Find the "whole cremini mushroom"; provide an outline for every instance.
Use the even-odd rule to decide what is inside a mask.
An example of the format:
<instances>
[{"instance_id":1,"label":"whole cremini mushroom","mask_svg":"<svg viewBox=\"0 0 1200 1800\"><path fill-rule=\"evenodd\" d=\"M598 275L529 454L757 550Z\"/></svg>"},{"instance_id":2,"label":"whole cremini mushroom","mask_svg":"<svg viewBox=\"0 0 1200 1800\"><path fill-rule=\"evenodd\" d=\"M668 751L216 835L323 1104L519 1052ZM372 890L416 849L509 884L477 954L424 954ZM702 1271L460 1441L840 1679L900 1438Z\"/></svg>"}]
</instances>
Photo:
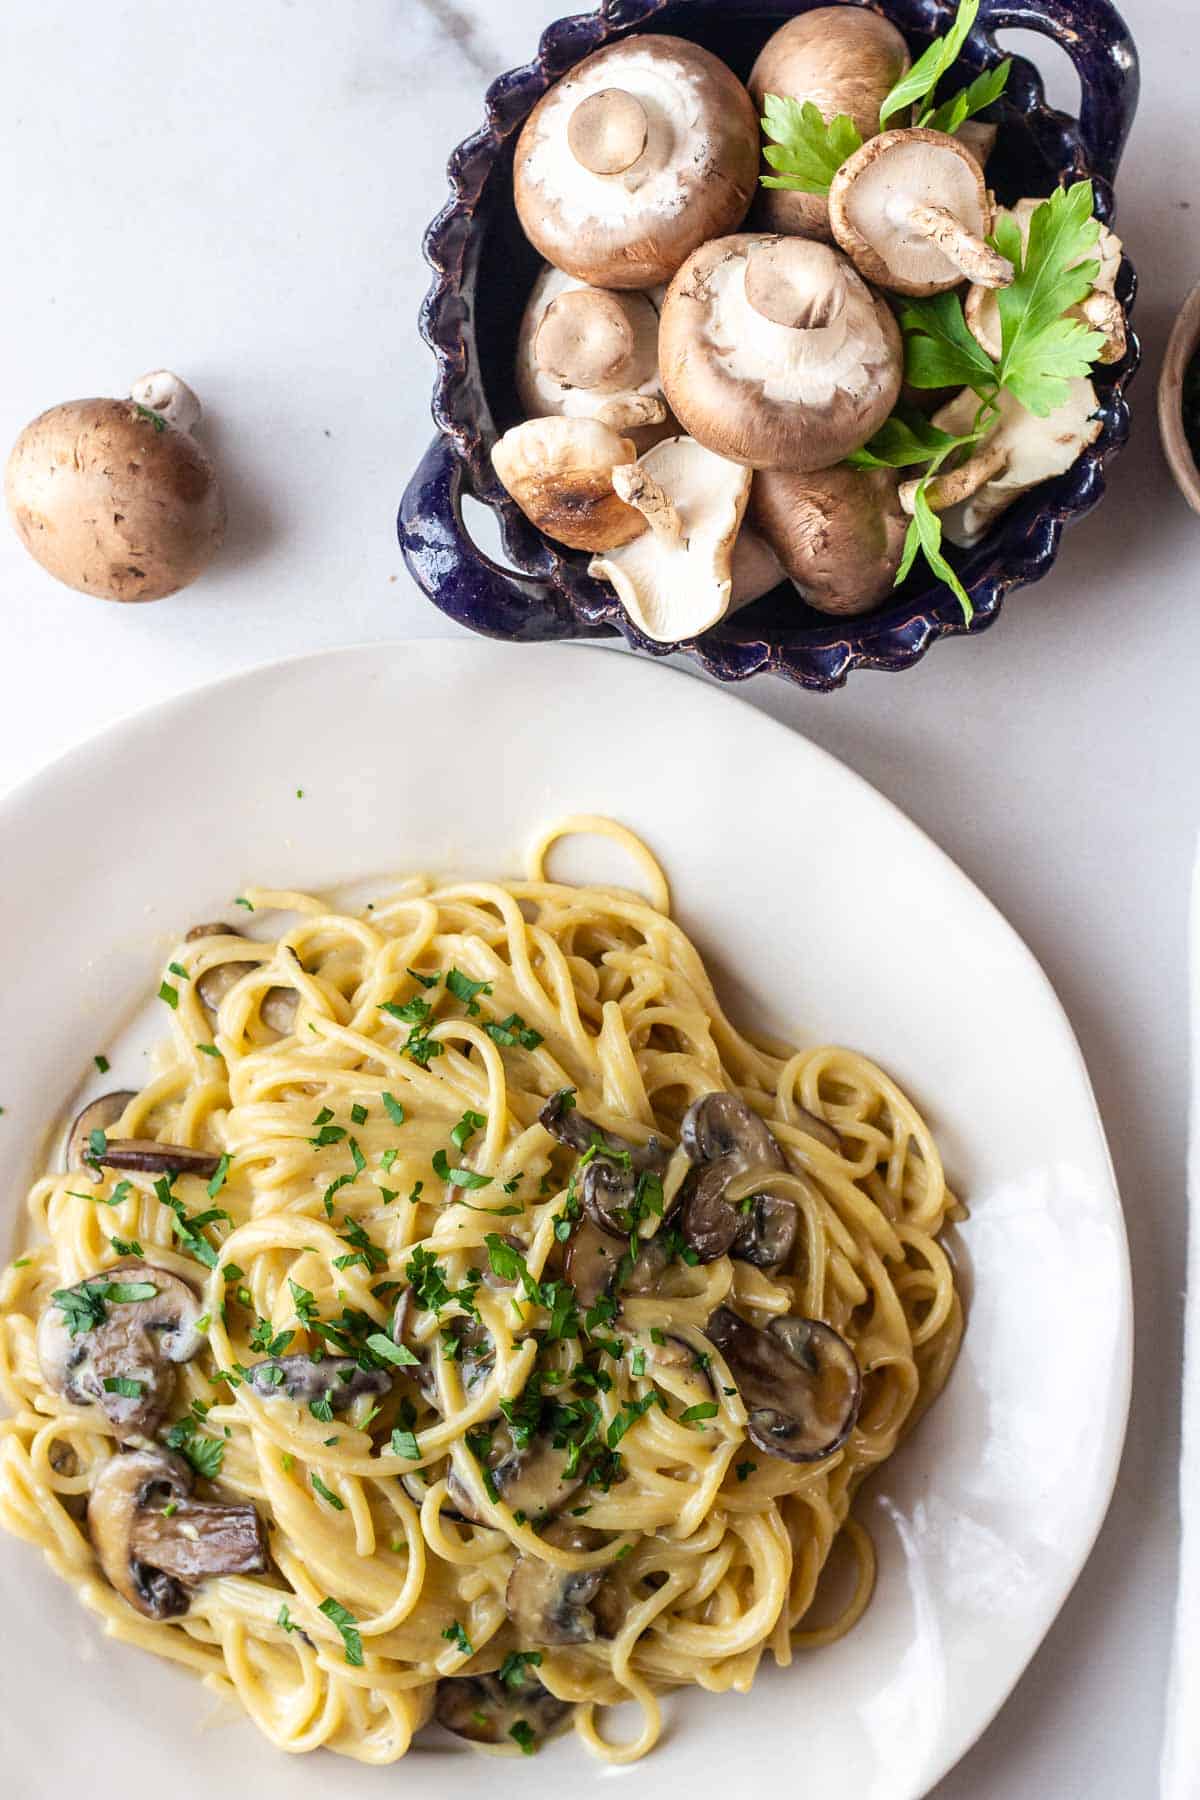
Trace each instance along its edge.
<instances>
[{"instance_id":1,"label":"whole cremini mushroom","mask_svg":"<svg viewBox=\"0 0 1200 1800\"><path fill-rule=\"evenodd\" d=\"M951 289L965 280L992 288L1008 286L1014 278L1013 265L984 242L991 225L991 206L981 166L957 138L937 131L916 128L887 131L869 140L837 169L829 188L829 219L835 238L864 278L882 288L920 298Z\"/></svg>"},{"instance_id":2,"label":"whole cremini mushroom","mask_svg":"<svg viewBox=\"0 0 1200 1800\"><path fill-rule=\"evenodd\" d=\"M1127 330L1124 311L1114 292L1123 257L1123 241L1104 225L1100 225L1095 245L1079 253L1068 266L1095 261L1100 265L1090 292L1068 314L1105 337L1105 346L1097 360L1102 364L1114 364L1126 354ZM965 320L974 337L994 360L999 360L1003 350L1000 310L996 292L986 287L972 285L964 304ZM1023 246L1027 249L1033 216L1048 203L1044 198L1026 198L996 213L996 223L1009 219L1020 229Z\"/></svg>"},{"instance_id":3,"label":"whole cremini mushroom","mask_svg":"<svg viewBox=\"0 0 1200 1800\"><path fill-rule=\"evenodd\" d=\"M878 133L881 104L911 64L906 42L896 27L876 13L858 6L823 6L790 19L767 40L751 71L748 86L760 113L768 95L814 104L827 123L837 116L849 116L863 141ZM831 239L826 196L792 189L764 188L756 214L768 230Z\"/></svg>"},{"instance_id":4,"label":"whole cremini mushroom","mask_svg":"<svg viewBox=\"0 0 1200 1800\"><path fill-rule=\"evenodd\" d=\"M829 246L796 237L742 234L709 243L693 254L671 284L662 313L659 350L664 388L672 410L695 439L717 454L756 468L820 469L832 465L863 444L889 416L901 388L902 354L899 327L885 302L872 295L844 255Z\"/></svg>"},{"instance_id":5,"label":"whole cremini mushroom","mask_svg":"<svg viewBox=\"0 0 1200 1800\"><path fill-rule=\"evenodd\" d=\"M860 471L843 464L803 475L771 470L757 472L751 489L750 512L753 523L779 559L782 566L812 608L830 614L851 615L869 610L891 592L902 557L909 521L900 502L896 475L889 469Z\"/></svg>"},{"instance_id":6,"label":"whole cremini mushroom","mask_svg":"<svg viewBox=\"0 0 1200 1800\"><path fill-rule=\"evenodd\" d=\"M501 483L529 520L553 540L573 548L602 552L629 542L647 529L643 516L618 496L613 484L613 468L633 462L638 452L634 443L595 419L548 417L528 421L509 430L492 448L492 464Z\"/></svg>"},{"instance_id":7,"label":"whole cremini mushroom","mask_svg":"<svg viewBox=\"0 0 1200 1800\"><path fill-rule=\"evenodd\" d=\"M693 249L708 239L737 229L754 197L758 167L758 122L750 95L727 66L701 47L676 37L646 34L613 43L581 62L543 96L526 121L517 144L514 168L514 200L524 232L546 260L582 281L602 288L645 289L669 280Z\"/></svg>"},{"instance_id":8,"label":"whole cremini mushroom","mask_svg":"<svg viewBox=\"0 0 1200 1800\"><path fill-rule=\"evenodd\" d=\"M20 434L8 460L5 487L10 517L25 547L50 574L72 588L122 603L158 600L188 585L202 573L223 541L226 509L213 464L190 430L199 417L199 404L190 388L163 370L137 382L131 400L87 399L56 406L32 421Z\"/></svg>"},{"instance_id":9,"label":"whole cremini mushroom","mask_svg":"<svg viewBox=\"0 0 1200 1800\"><path fill-rule=\"evenodd\" d=\"M559 270L547 266L535 284L519 328L515 376L523 412L531 418L554 415L595 418L617 431L630 432L637 447L644 450L670 432L658 367L658 333L660 296L590 287Z\"/></svg>"}]
</instances>

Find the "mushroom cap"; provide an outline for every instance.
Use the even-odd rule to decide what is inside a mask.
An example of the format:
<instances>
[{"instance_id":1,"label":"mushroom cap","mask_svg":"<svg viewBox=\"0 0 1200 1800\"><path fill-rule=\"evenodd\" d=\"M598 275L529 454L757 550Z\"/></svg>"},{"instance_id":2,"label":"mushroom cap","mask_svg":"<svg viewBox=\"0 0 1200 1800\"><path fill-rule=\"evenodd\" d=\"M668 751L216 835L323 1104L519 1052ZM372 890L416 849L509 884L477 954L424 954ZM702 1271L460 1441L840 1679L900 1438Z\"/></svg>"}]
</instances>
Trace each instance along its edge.
<instances>
[{"instance_id":1,"label":"mushroom cap","mask_svg":"<svg viewBox=\"0 0 1200 1800\"><path fill-rule=\"evenodd\" d=\"M1002 336L999 304L996 291L973 283L968 292L964 306L966 322L977 342L996 360L1002 353ZM1092 288L1093 293L1113 295L1124 252L1122 241L1102 223L1096 243L1073 260L1069 267L1084 262L1099 261L1100 269ZM1044 196L1018 200L1013 207L997 209L995 223L1007 218L1015 222L1020 230L1023 247L1027 248L1033 214L1047 202ZM1124 332L1122 328L1118 357L1124 353ZM1106 352L1101 361L1117 360Z\"/></svg>"},{"instance_id":2,"label":"mushroom cap","mask_svg":"<svg viewBox=\"0 0 1200 1800\"><path fill-rule=\"evenodd\" d=\"M732 561L732 595L729 608L730 613L750 604L788 579L778 557L762 535L744 520L734 546Z\"/></svg>"},{"instance_id":3,"label":"mushroom cap","mask_svg":"<svg viewBox=\"0 0 1200 1800\"><path fill-rule=\"evenodd\" d=\"M996 519L1030 489L1066 471L1103 430L1098 397L1090 380L1083 378L1068 381L1068 396L1063 406L1044 419L1032 414L1006 389L999 396L1000 418L979 447L983 451L1002 437L1009 448L1008 467L990 477L973 495L942 513L943 530L949 541L965 548L979 543ZM933 416L936 426L956 434L968 428L978 409L978 398L968 389Z\"/></svg>"},{"instance_id":4,"label":"mushroom cap","mask_svg":"<svg viewBox=\"0 0 1200 1800\"><path fill-rule=\"evenodd\" d=\"M697 45L668 35L644 34L613 43L581 62L541 98L523 127L515 153L514 190L517 213L528 238L548 261L583 281L607 288L644 289L669 280L692 250L709 238L737 228L755 193L759 154L759 123L748 92L724 63ZM590 129L607 109L616 137L636 149L638 134L628 135L638 116L627 101L634 101L642 119L641 150L629 165L595 152L601 136ZM581 151L594 166L579 161Z\"/></svg>"},{"instance_id":5,"label":"mushroom cap","mask_svg":"<svg viewBox=\"0 0 1200 1800\"><path fill-rule=\"evenodd\" d=\"M929 237L912 228L907 218L914 206L942 207L980 240L990 230L991 209L982 168L968 149L955 137L925 128L886 131L865 142L835 173L829 189L829 217L835 238L865 279L891 291L922 298L960 285L964 278L959 268Z\"/></svg>"},{"instance_id":6,"label":"mushroom cap","mask_svg":"<svg viewBox=\"0 0 1200 1800\"><path fill-rule=\"evenodd\" d=\"M520 1643L553 1647L593 1642L598 1632L590 1607L605 1578L605 1567L567 1568L526 1551L519 1556L508 1579L505 1598L506 1610ZM599 1534L571 1519L557 1520L540 1534L542 1541L569 1552L586 1553L606 1541Z\"/></svg>"},{"instance_id":7,"label":"mushroom cap","mask_svg":"<svg viewBox=\"0 0 1200 1800\"><path fill-rule=\"evenodd\" d=\"M590 562L591 575L611 582L631 619L649 638L665 643L693 637L718 621L728 609L732 592L732 553L749 496L750 471L684 437L666 440L642 457L636 467L662 489L678 517L679 533L673 538L656 528Z\"/></svg>"},{"instance_id":8,"label":"mushroom cap","mask_svg":"<svg viewBox=\"0 0 1200 1800\"><path fill-rule=\"evenodd\" d=\"M211 460L192 436L128 400L94 398L58 405L33 420L20 434L8 460L4 489L12 522L26 548L50 574L73 589L124 603L158 600L188 585L205 569L223 540L226 518L224 501Z\"/></svg>"},{"instance_id":9,"label":"mushroom cap","mask_svg":"<svg viewBox=\"0 0 1200 1800\"><path fill-rule=\"evenodd\" d=\"M862 1390L861 1374L851 1347L825 1323L791 1314L773 1318L762 1331L724 1305L712 1314L705 1329L708 1337L721 1352L747 1409L747 1435L764 1453L797 1463L822 1460L843 1446L857 1420Z\"/></svg>"},{"instance_id":10,"label":"mushroom cap","mask_svg":"<svg viewBox=\"0 0 1200 1800\"><path fill-rule=\"evenodd\" d=\"M519 327L515 379L522 411L531 418L553 415L595 418L629 434L640 452L674 432L665 404L658 369L658 328L663 289L647 294L595 288L548 264L536 280ZM639 410L647 416L644 424L613 423L624 412L631 415ZM611 358L606 369L597 368L607 346ZM624 320L626 332L621 334L617 316ZM622 339L625 355L614 354ZM589 377L587 386L580 383L581 372ZM594 369L586 368L589 355Z\"/></svg>"},{"instance_id":11,"label":"mushroom cap","mask_svg":"<svg viewBox=\"0 0 1200 1800\"><path fill-rule=\"evenodd\" d=\"M767 40L752 69L747 86L760 113L768 94L815 104L827 123L837 115L848 115L864 141L879 132L879 108L911 62L905 38L889 21L863 7L839 5L817 8L789 20ZM785 189L763 189L757 215L768 230L831 239L826 196Z\"/></svg>"},{"instance_id":12,"label":"mushroom cap","mask_svg":"<svg viewBox=\"0 0 1200 1800\"><path fill-rule=\"evenodd\" d=\"M694 438L716 453L755 468L819 469L832 465L865 442L890 415L901 386L903 358L899 327L886 303L872 295L847 259L832 248L808 240L764 234L739 234L704 245L689 259L671 284L662 314L659 349L664 388L673 411ZM780 316L811 323L777 323Z\"/></svg>"},{"instance_id":13,"label":"mushroom cap","mask_svg":"<svg viewBox=\"0 0 1200 1800\"><path fill-rule=\"evenodd\" d=\"M625 544L647 529L643 516L618 497L612 485L612 468L633 462L637 453L635 444L594 419L549 417L530 420L509 430L492 449L492 463L503 486L534 525L555 541L577 549L604 551Z\"/></svg>"},{"instance_id":14,"label":"mushroom cap","mask_svg":"<svg viewBox=\"0 0 1200 1800\"><path fill-rule=\"evenodd\" d=\"M760 471L754 478L750 502L751 518L809 604L821 612L851 616L871 609L890 594L903 553L909 523L900 502L896 475L889 469L860 471L843 464L804 475L780 471Z\"/></svg>"}]
</instances>

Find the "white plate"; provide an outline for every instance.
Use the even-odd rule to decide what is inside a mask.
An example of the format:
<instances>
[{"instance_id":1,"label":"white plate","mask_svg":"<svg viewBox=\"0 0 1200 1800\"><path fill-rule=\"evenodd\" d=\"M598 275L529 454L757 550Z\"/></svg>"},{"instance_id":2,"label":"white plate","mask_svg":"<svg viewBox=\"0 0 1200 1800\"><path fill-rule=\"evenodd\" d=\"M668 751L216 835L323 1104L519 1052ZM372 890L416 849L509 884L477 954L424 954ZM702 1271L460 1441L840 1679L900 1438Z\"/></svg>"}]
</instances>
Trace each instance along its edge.
<instances>
[{"instance_id":1,"label":"white plate","mask_svg":"<svg viewBox=\"0 0 1200 1800\"><path fill-rule=\"evenodd\" d=\"M681 920L708 954L736 1017L800 1041L843 1040L880 1060L927 1112L972 1218L961 1230L971 1308L963 1353L945 1394L908 1446L869 1484L862 1505L880 1548L879 1590L862 1624L843 1642L762 1674L751 1696L672 1698L667 1742L620 1778L623 1793L728 1800L752 1789L858 1800L906 1800L926 1792L976 1738L1008 1695L1075 1581L1107 1507L1125 1427L1130 1373L1131 1306L1124 1226L1101 1125L1076 1040L1044 974L1011 929L954 865L882 798L819 750L737 701L681 674L591 649L428 642L348 650L264 668L155 708L72 753L0 805L0 937L4 941L3 1203L6 1238L44 1133L157 981L162 949L190 921L217 915L248 882L309 887L398 870L516 871L524 846L543 822L571 811L612 813L643 834L669 871ZM614 1779L569 1738L516 1767L438 1746L394 1773L277 1755L246 1721L202 1731L215 1707L193 1678L103 1636L30 1550L6 1537L0 1543L5 1788L26 1800L54 1800L83 1782L95 1800L178 1789L182 1761L188 1794L225 1792L231 1775L258 1800L358 1797L436 1784L439 1800L518 1792L532 1800ZM137 1081L133 1050L118 1048L109 1082Z\"/></svg>"}]
</instances>

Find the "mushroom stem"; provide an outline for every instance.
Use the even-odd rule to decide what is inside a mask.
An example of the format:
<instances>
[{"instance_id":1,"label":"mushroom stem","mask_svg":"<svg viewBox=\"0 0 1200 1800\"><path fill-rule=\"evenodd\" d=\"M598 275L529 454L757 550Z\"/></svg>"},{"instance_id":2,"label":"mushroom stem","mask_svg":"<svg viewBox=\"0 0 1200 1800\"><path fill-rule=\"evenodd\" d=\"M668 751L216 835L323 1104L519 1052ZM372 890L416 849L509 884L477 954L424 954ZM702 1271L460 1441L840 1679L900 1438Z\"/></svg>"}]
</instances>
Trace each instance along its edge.
<instances>
[{"instance_id":1,"label":"mushroom stem","mask_svg":"<svg viewBox=\"0 0 1200 1800\"><path fill-rule=\"evenodd\" d=\"M594 416L611 429L622 432L662 424L668 416L664 402L653 395L630 393L617 395L599 406Z\"/></svg>"},{"instance_id":2,"label":"mushroom stem","mask_svg":"<svg viewBox=\"0 0 1200 1800\"><path fill-rule=\"evenodd\" d=\"M772 323L797 330L819 330L831 326L845 310L847 294L843 268L832 250L803 240L784 238L751 243L746 252L744 287L746 301L755 312Z\"/></svg>"},{"instance_id":3,"label":"mushroom stem","mask_svg":"<svg viewBox=\"0 0 1200 1800\"><path fill-rule=\"evenodd\" d=\"M664 488L637 462L615 467L612 472L613 487L619 498L642 514L653 532L666 543L676 545L682 542L682 525L679 513Z\"/></svg>"},{"instance_id":4,"label":"mushroom stem","mask_svg":"<svg viewBox=\"0 0 1200 1800\"><path fill-rule=\"evenodd\" d=\"M133 401L158 414L181 431L191 432L200 419L202 411L198 397L189 385L171 371L159 370L146 374L133 384L130 395Z\"/></svg>"},{"instance_id":5,"label":"mushroom stem","mask_svg":"<svg viewBox=\"0 0 1200 1800\"><path fill-rule=\"evenodd\" d=\"M567 135L569 147L577 162L594 175L619 175L637 162L645 149L648 133L648 119L644 108L635 95L619 88L607 88L591 94L576 107L569 121Z\"/></svg>"},{"instance_id":6,"label":"mushroom stem","mask_svg":"<svg viewBox=\"0 0 1200 1800\"><path fill-rule=\"evenodd\" d=\"M993 289L1009 286L1016 275L1013 264L993 250L978 236L967 228L953 213L940 206L922 204L913 207L906 213L906 223L945 255L960 271L966 279L977 285Z\"/></svg>"},{"instance_id":7,"label":"mushroom stem","mask_svg":"<svg viewBox=\"0 0 1200 1800\"><path fill-rule=\"evenodd\" d=\"M1007 468L1010 458L1009 447L997 436L956 469L935 477L926 487L926 498L933 511L941 512L968 499L988 482ZM902 484L899 490L901 504L905 512L912 516L915 510L915 497L921 481L913 480Z\"/></svg>"},{"instance_id":8,"label":"mushroom stem","mask_svg":"<svg viewBox=\"0 0 1200 1800\"><path fill-rule=\"evenodd\" d=\"M1104 365L1119 361L1124 356L1127 346L1127 336L1123 309L1113 293L1095 289L1079 304L1078 314L1087 325L1105 336L1106 344L1098 360Z\"/></svg>"},{"instance_id":9,"label":"mushroom stem","mask_svg":"<svg viewBox=\"0 0 1200 1800\"><path fill-rule=\"evenodd\" d=\"M547 307L534 337L533 354L537 367L567 386L587 390L620 388L634 355L634 333L626 311L617 296L597 289L581 288L567 291Z\"/></svg>"}]
</instances>

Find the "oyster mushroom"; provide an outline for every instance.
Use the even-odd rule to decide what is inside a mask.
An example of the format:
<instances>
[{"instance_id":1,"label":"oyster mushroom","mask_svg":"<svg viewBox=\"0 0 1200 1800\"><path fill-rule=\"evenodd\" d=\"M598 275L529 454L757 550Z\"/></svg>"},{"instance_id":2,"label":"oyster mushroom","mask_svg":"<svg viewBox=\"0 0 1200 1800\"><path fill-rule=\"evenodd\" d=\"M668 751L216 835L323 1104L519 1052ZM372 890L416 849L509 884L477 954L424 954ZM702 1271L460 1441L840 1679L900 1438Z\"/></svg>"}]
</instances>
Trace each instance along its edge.
<instances>
[{"instance_id":1,"label":"oyster mushroom","mask_svg":"<svg viewBox=\"0 0 1200 1800\"><path fill-rule=\"evenodd\" d=\"M861 1401L861 1375L852 1350L838 1334L822 1322L791 1315L775 1318L761 1331L727 1307L720 1307L709 1319L705 1333L722 1354L747 1409L747 1433L754 1444L767 1454L794 1462L818 1461L834 1453L846 1441L855 1423Z\"/></svg>"},{"instance_id":2,"label":"oyster mushroom","mask_svg":"<svg viewBox=\"0 0 1200 1800\"><path fill-rule=\"evenodd\" d=\"M1069 380L1067 401L1046 418L1031 413L1007 390L999 396L1000 417L966 461L931 480L925 493L933 510L942 513L945 536L960 547L972 547L984 537L997 518L1032 488L1068 470L1103 429L1096 392L1089 380ZM969 389L935 414L933 423L947 432L961 434L970 431L979 408L978 397ZM915 483L900 486L900 500L907 510L914 504Z\"/></svg>"},{"instance_id":3,"label":"oyster mushroom","mask_svg":"<svg viewBox=\"0 0 1200 1800\"><path fill-rule=\"evenodd\" d=\"M827 124L839 115L849 116L864 141L878 133L880 107L911 64L905 39L889 21L863 7L841 5L820 7L791 19L768 38L751 71L748 86L759 112L763 112L768 94L815 105ZM765 188L759 202L764 225L770 230L830 240L827 197L785 188Z\"/></svg>"},{"instance_id":4,"label":"oyster mushroom","mask_svg":"<svg viewBox=\"0 0 1200 1800\"><path fill-rule=\"evenodd\" d=\"M344 1413L359 1399L366 1396L381 1397L392 1389L392 1376L387 1370L363 1369L352 1359L344 1357L326 1357L319 1361L303 1354L265 1359L249 1367L249 1383L255 1394L264 1399L285 1398L303 1405L327 1401L334 1414Z\"/></svg>"},{"instance_id":5,"label":"oyster mushroom","mask_svg":"<svg viewBox=\"0 0 1200 1800\"><path fill-rule=\"evenodd\" d=\"M1115 285L1122 265L1123 243L1110 229L1100 224L1096 244L1080 254L1072 264L1099 261L1099 271L1088 295L1069 310L1069 315L1105 336L1105 346L1098 359L1101 364L1109 365L1122 359L1127 349L1127 331L1124 311L1115 294ZM1003 349L1000 310L996 293L987 287L971 286L963 308L967 325L983 349L995 360L999 360ZM1023 248L1027 249L1033 216L1048 202L1039 198L1024 198L1009 209L1000 209L996 216L997 225L1005 219L1014 222L1020 231Z\"/></svg>"},{"instance_id":6,"label":"oyster mushroom","mask_svg":"<svg viewBox=\"0 0 1200 1800\"><path fill-rule=\"evenodd\" d=\"M755 468L819 469L829 467L863 444L890 415L901 386L902 354L899 328L884 300L873 297L848 260L834 248L800 238L742 234L706 244L688 260L672 283L662 310L659 350L662 379L669 404L690 435L715 453Z\"/></svg>"},{"instance_id":7,"label":"oyster mushroom","mask_svg":"<svg viewBox=\"0 0 1200 1800\"><path fill-rule=\"evenodd\" d=\"M497 1675L444 1677L437 1684L434 1711L435 1721L451 1732L477 1743L510 1744L514 1730L526 1727L531 1740L538 1741L550 1735L570 1715L571 1705L552 1694L525 1664L503 1680Z\"/></svg>"},{"instance_id":8,"label":"oyster mushroom","mask_svg":"<svg viewBox=\"0 0 1200 1800\"><path fill-rule=\"evenodd\" d=\"M909 522L899 499L897 478L890 469L860 471L840 463L832 468L805 474L766 469L755 474L750 497L751 519L809 605L825 613L849 615L867 611L891 593L902 557Z\"/></svg>"},{"instance_id":9,"label":"oyster mushroom","mask_svg":"<svg viewBox=\"0 0 1200 1800\"><path fill-rule=\"evenodd\" d=\"M527 421L509 430L493 447L492 460L498 479L529 520L553 540L573 548L602 552L626 543L647 529L643 516L617 496L613 483L613 468L632 462L637 453L634 443L595 419L549 417Z\"/></svg>"},{"instance_id":10,"label":"oyster mushroom","mask_svg":"<svg viewBox=\"0 0 1200 1800\"><path fill-rule=\"evenodd\" d=\"M727 611L732 597L732 557L749 495L750 471L688 438L672 438L656 446L638 462L614 469L611 476L617 493L644 518L650 529L631 541L592 559L589 574L610 582L634 624L654 641L673 642L696 636L717 622Z\"/></svg>"},{"instance_id":11,"label":"oyster mushroom","mask_svg":"<svg viewBox=\"0 0 1200 1800\"><path fill-rule=\"evenodd\" d=\"M860 274L879 287L912 296L929 296L958 286L964 279L993 289L1012 284L1014 265L985 244L993 212L980 165L957 138L934 130L913 128L887 131L869 140L836 171L829 189L829 218L837 242L852 259Z\"/></svg>"},{"instance_id":12,"label":"oyster mushroom","mask_svg":"<svg viewBox=\"0 0 1200 1800\"><path fill-rule=\"evenodd\" d=\"M260 965L251 961L233 960L209 966L196 980L196 989L205 1011L215 1017L224 998L244 976L254 973ZM293 1030L300 997L295 990L286 986L276 985L268 989L260 1002L259 1013L267 1027L285 1037ZM221 922L200 924L186 934L186 942L199 942L209 938L225 936L240 937L244 935L237 927Z\"/></svg>"},{"instance_id":13,"label":"oyster mushroom","mask_svg":"<svg viewBox=\"0 0 1200 1800\"><path fill-rule=\"evenodd\" d=\"M175 1385L174 1365L195 1358L205 1342L197 1326L202 1315L199 1298L188 1283L166 1270L138 1260L125 1260L55 1295L38 1320L37 1357L47 1385L77 1405L100 1404L119 1440L136 1443L151 1438L167 1411Z\"/></svg>"},{"instance_id":14,"label":"oyster mushroom","mask_svg":"<svg viewBox=\"0 0 1200 1800\"><path fill-rule=\"evenodd\" d=\"M689 1180L679 1219L685 1243L705 1263L728 1253L765 1268L777 1268L789 1259L799 1222L794 1204L787 1196L753 1195L736 1207L724 1197L731 1182L754 1172L774 1172L786 1168L784 1156L767 1125L737 1095L715 1091L695 1101L682 1119L681 1140L698 1173Z\"/></svg>"},{"instance_id":15,"label":"oyster mushroom","mask_svg":"<svg viewBox=\"0 0 1200 1800\"><path fill-rule=\"evenodd\" d=\"M122 1117L130 1101L138 1097L133 1090L122 1090L103 1095L88 1103L73 1120L68 1132L65 1153L65 1165L68 1170L80 1170L97 1184L101 1179L101 1173L92 1148L92 1134L97 1131L104 1133Z\"/></svg>"},{"instance_id":16,"label":"oyster mushroom","mask_svg":"<svg viewBox=\"0 0 1200 1800\"><path fill-rule=\"evenodd\" d=\"M191 1589L212 1575L260 1573L268 1564L264 1526L252 1504L196 1500L193 1496L194 1478L186 1461L155 1448L114 1455L102 1467L91 1492L87 1514L90 1537L104 1573L114 1588L141 1614L156 1621L178 1617L189 1611Z\"/></svg>"},{"instance_id":17,"label":"oyster mushroom","mask_svg":"<svg viewBox=\"0 0 1200 1800\"><path fill-rule=\"evenodd\" d=\"M523 126L514 157L514 198L525 234L546 260L580 280L603 288L646 289L669 279L698 244L738 227L754 195L758 163L758 122L750 95L725 64L700 46L672 37L645 33L608 46L578 64L542 97Z\"/></svg>"},{"instance_id":18,"label":"oyster mushroom","mask_svg":"<svg viewBox=\"0 0 1200 1800\"><path fill-rule=\"evenodd\" d=\"M607 1574L603 1566L569 1570L524 1551L517 1559L507 1584L505 1604L520 1643L550 1648L594 1642L598 1626L590 1608ZM603 1541L601 1535L571 1520L558 1520L542 1533L543 1540L559 1548L577 1552L589 1551Z\"/></svg>"},{"instance_id":19,"label":"oyster mushroom","mask_svg":"<svg viewBox=\"0 0 1200 1800\"><path fill-rule=\"evenodd\" d=\"M211 460L189 430L199 415L198 403L186 385L160 371L136 384L130 400L92 398L56 406L32 421L20 434L8 460L5 487L11 521L28 551L55 579L86 593L120 602L156 601L179 590L201 575L224 539L225 504ZM160 412L138 397L143 392L166 393L172 410Z\"/></svg>"},{"instance_id":20,"label":"oyster mushroom","mask_svg":"<svg viewBox=\"0 0 1200 1800\"><path fill-rule=\"evenodd\" d=\"M620 432L631 431L640 451L666 434L667 411L658 372L658 333L660 296L593 288L549 266L535 282L518 334L516 381L521 406L529 418L549 416L592 417Z\"/></svg>"}]
</instances>

